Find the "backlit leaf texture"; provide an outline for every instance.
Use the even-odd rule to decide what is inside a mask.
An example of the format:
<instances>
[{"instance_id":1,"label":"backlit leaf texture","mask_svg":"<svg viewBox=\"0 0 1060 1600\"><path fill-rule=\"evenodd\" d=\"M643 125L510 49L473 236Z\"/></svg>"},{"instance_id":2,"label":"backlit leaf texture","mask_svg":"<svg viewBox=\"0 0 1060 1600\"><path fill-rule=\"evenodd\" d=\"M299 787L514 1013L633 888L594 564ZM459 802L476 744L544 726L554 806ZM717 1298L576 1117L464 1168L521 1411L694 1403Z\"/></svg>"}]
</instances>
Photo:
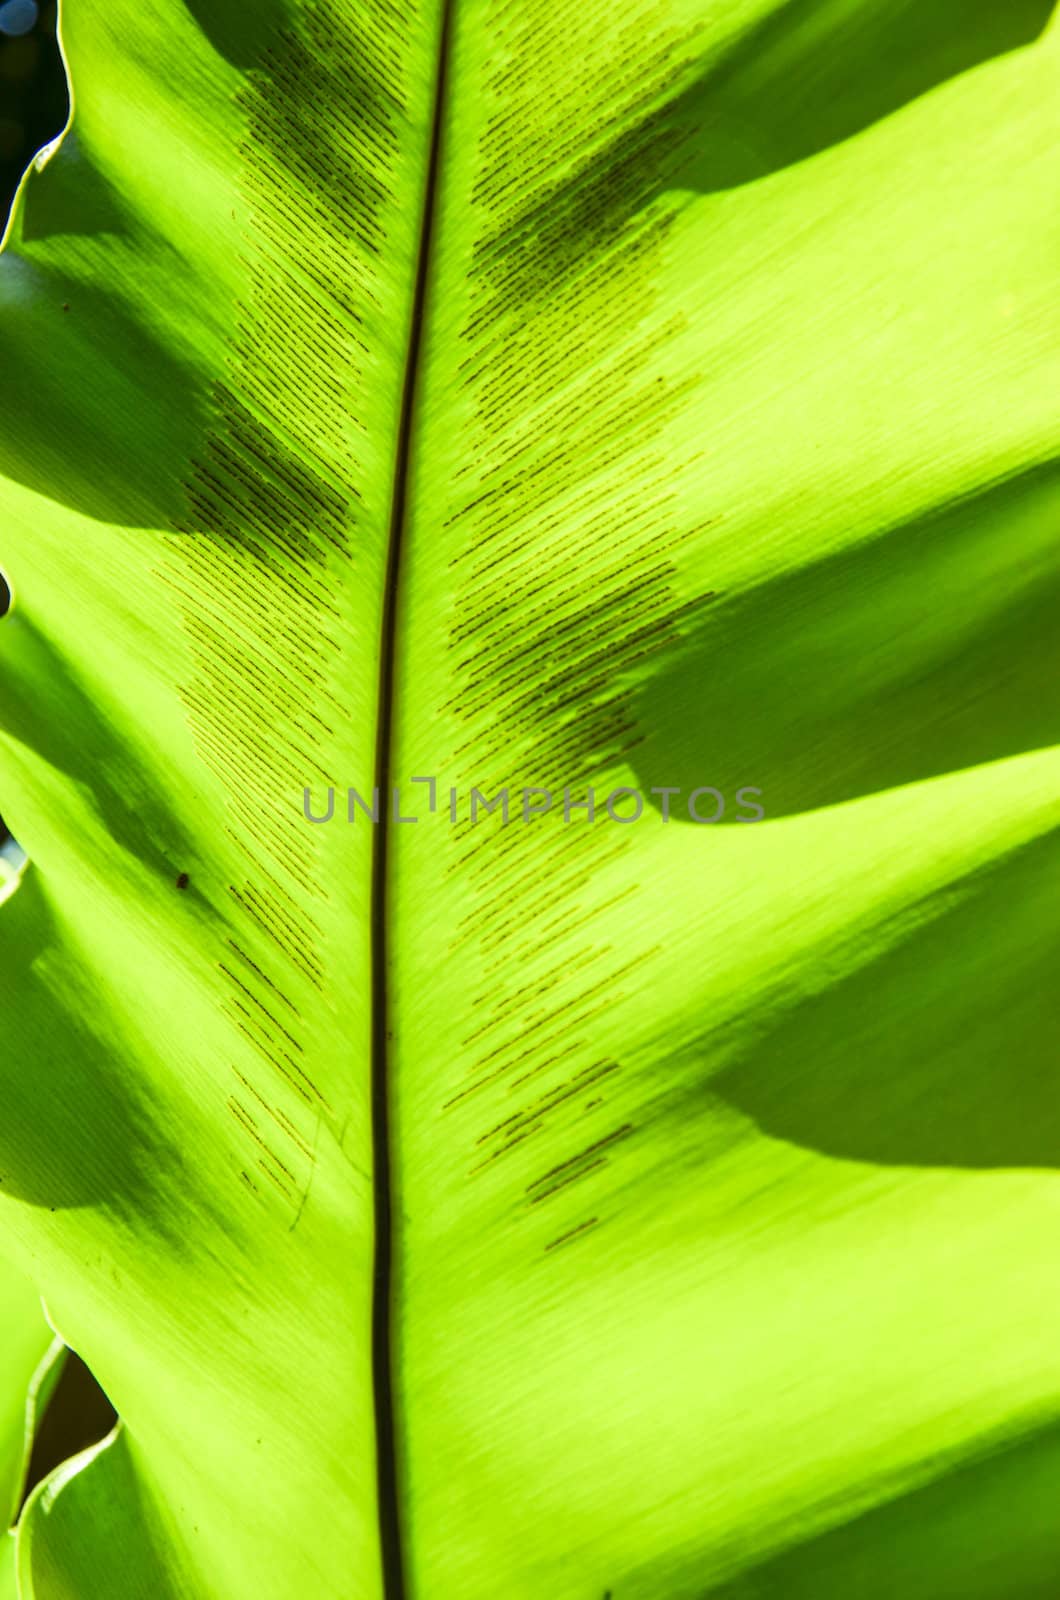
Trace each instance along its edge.
<instances>
[{"instance_id":1,"label":"backlit leaf texture","mask_svg":"<svg viewBox=\"0 0 1060 1600\"><path fill-rule=\"evenodd\" d=\"M0 266L0 559L14 602L0 626L0 809L30 860L1 908L0 1237L119 1410L120 1428L39 1486L18 1525L21 1600L706 1600L1046 1600L1060 1567L1060 1346L1057 753L1058 37L1048 0L578 0L65 1L60 25L75 105L70 130L22 184ZM470 814L470 791L511 794L511 814ZM723 799L714 825L688 814L694 789ZM378 824L346 799L384 787Z\"/></svg>"}]
</instances>

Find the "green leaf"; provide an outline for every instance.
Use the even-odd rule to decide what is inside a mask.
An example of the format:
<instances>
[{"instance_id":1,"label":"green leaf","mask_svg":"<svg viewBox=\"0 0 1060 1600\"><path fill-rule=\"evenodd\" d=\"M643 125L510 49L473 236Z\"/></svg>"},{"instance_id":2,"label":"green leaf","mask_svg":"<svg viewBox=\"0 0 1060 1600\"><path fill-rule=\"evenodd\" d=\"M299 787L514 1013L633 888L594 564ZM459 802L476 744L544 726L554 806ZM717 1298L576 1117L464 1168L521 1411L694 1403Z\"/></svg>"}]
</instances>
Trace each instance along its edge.
<instances>
[{"instance_id":1,"label":"green leaf","mask_svg":"<svg viewBox=\"0 0 1060 1600\"><path fill-rule=\"evenodd\" d=\"M146 1499L143 1484L150 1470L140 1471L133 1465L127 1435L119 1425L106 1440L84 1451L56 1469L36 1487L24 1510L17 1542L18 1577L25 1593L48 1595L57 1600L78 1600L85 1595L121 1595L131 1600L167 1600L188 1590L177 1588L178 1539L161 1532L158 1514Z\"/></svg>"},{"instance_id":2,"label":"green leaf","mask_svg":"<svg viewBox=\"0 0 1060 1600\"><path fill-rule=\"evenodd\" d=\"M32 1438L32 1421L38 1406L43 1406L59 1369L52 1334L42 1314L39 1295L22 1273L0 1260L0 1508L4 1517L4 1531L13 1523L19 1508Z\"/></svg>"},{"instance_id":3,"label":"green leaf","mask_svg":"<svg viewBox=\"0 0 1060 1600\"><path fill-rule=\"evenodd\" d=\"M22 1600L185 1595L200 1599L702 1600L703 1595L1035 1600L1049 1592L1060 1370L1057 1345L1060 1106L1047 1068L1058 1027L1057 479L1059 346L1051 215L1059 167L1058 35L1047 0L680 0L674 5L351 2L67 1L62 26L76 109L62 147L23 183L0 270L0 555L15 601L0 628L0 804L31 863L0 912L5 986L0 1226L18 1241L58 1329L112 1396L123 1427L37 1489L19 1528ZM512 817L468 815L472 788L511 791ZM621 788L645 797L635 823L611 821L604 801ZM377 825L345 800L385 791ZM525 820L523 792L544 789L552 808Z\"/></svg>"},{"instance_id":4,"label":"green leaf","mask_svg":"<svg viewBox=\"0 0 1060 1600\"><path fill-rule=\"evenodd\" d=\"M18 1596L15 1557L15 1535L9 1531L4 1536L0 1546L0 1595L5 1600L19 1600Z\"/></svg>"}]
</instances>

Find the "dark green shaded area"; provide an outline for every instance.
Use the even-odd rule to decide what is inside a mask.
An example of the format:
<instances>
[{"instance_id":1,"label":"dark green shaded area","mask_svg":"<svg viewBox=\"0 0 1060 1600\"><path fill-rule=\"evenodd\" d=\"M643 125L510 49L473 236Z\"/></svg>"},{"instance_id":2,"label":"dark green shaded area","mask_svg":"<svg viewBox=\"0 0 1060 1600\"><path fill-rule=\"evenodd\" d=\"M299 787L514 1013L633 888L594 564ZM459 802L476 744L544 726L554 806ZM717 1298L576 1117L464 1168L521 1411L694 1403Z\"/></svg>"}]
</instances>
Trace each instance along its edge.
<instances>
[{"instance_id":1,"label":"dark green shaded area","mask_svg":"<svg viewBox=\"0 0 1060 1600\"><path fill-rule=\"evenodd\" d=\"M725 1587L711 1591L711 1600L814 1600L833 1595L868 1600L1022 1600L1054 1600L1060 1556L1060 1528L1056 1514L1056 1493L1060 1460L1060 1427L1048 1421L1018 1438L998 1444L978 1458L949 1464L934 1480L912 1488L832 1530L800 1542Z\"/></svg>"}]
</instances>

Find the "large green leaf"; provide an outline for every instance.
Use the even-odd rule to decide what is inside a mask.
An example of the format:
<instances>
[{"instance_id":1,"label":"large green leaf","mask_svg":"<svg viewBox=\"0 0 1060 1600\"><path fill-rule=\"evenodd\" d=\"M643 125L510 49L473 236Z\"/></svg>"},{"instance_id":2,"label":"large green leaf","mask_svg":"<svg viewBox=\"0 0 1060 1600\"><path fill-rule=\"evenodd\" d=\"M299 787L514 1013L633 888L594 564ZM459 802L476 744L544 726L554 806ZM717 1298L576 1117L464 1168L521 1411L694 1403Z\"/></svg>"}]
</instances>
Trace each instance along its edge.
<instances>
[{"instance_id":1,"label":"large green leaf","mask_svg":"<svg viewBox=\"0 0 1060 1600\"><path fill-rule=\"evenodd\" d=\"M38 1489L19 1528L22 1600L188 1595L197 1600L570 1600L879 1595L1016 1600L1052 1594L1058 1559L1060 1105L1048 1066L1057 1032L1057 329L1058 37L1045 0L693 0L648 4L266 0L67 0L62 28L76 102L71 132L21 191L0 273L2 559L16 602L0 628L1 804L32 865L0 915L5 995L0 1227L124 1418L121 1430ZM345 790L399 787L409 823L346 821ZM467 816L471 786L513 791L513 818ZM602 800L620 786L648 797L634 825L611 822ZM710 785L726 798L717 827L689 817L688 791ZM737 789L759 789L766 820L744 827ZM552 810L522 821L521 791L550 789ZM563 811L594 787L599 814Z\"/></svg>"}]
</instances>

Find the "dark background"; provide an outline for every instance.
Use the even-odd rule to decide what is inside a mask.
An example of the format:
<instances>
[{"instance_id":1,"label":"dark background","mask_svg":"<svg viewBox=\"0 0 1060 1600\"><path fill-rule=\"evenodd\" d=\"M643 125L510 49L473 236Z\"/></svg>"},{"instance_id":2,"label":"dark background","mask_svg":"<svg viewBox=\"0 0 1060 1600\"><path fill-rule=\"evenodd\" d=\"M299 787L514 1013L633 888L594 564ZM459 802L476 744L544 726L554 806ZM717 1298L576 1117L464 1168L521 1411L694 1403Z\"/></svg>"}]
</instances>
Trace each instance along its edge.
<instances>
[{"instance_id":1,"label":"dark background","mask_svg":"<svg viewBox=\"0 0 1060 1600\"><path fill-rule=\"evenodd\" d=\"M62 130L67 117L68 99L65 78L55 39L56 0L37 0L37 20L28 33L13 33L7 30L24 26L24 19L32 15L33 0L18 0L17 8L0 0L0 231L5 223L15 187L35 153Z\"/></svg>"}]
</instances>

